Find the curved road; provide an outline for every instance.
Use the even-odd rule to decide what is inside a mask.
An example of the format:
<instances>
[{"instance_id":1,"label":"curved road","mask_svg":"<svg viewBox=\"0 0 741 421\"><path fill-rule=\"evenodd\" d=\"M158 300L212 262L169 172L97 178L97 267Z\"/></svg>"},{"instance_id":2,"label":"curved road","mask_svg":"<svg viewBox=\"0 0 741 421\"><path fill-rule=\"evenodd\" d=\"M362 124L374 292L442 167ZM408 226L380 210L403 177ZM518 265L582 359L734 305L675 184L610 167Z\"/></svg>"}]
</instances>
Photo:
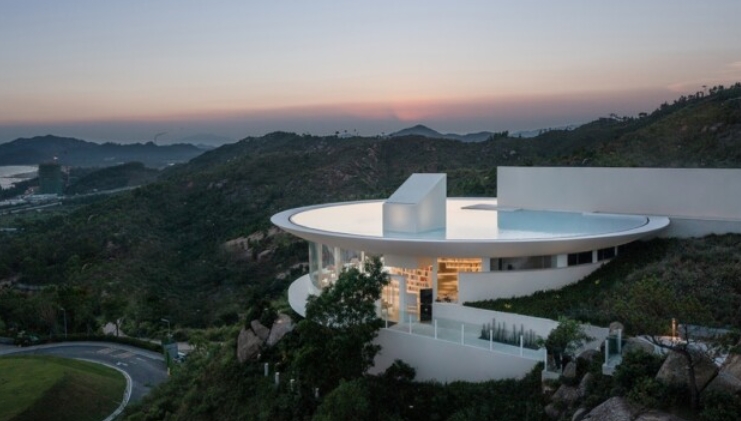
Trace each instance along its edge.
<instances>
[{"instance_id":1,"label":"curved road","mask_svg":"<svg viewBox=\"0 0 741 421\"><path fill-rule=\"evenodd\" d=\"M90 360L104 363L115 366L127 373L132 378L132 389L130 401L137 402L155 386L167 379L167 371L162 354L156 353L125 345L103 342L67 342L34 346L22 348L12 347L0 347L0 356L12 354L39 355L52 355L60 357Z\"/></svg>"}]
</instances>

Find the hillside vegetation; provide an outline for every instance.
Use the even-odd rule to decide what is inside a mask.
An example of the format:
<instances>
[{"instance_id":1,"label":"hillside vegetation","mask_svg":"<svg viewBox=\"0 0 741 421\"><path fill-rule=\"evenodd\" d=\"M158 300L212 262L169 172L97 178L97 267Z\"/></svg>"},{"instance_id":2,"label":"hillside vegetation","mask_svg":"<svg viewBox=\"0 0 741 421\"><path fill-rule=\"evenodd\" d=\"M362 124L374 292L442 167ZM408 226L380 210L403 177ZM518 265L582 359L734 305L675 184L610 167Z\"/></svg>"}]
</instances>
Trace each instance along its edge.
<instances>
[{"instance_id":1,"label":"hillside vegetation","mask_svg":"<svg viewBox=\"0 0 741 421\"><path fill-rule=\"evenodd\" d=\"M167 329L162 319L170 321L178 338L184 334L181 328L232 326L271 306L285 308L284 293L291 280L305 271L306 243L270 227L269 216L283 209L317 203L387 197L413 172L447 172L450 196L495 195L497 165L584 166L740 167L741 161L741 84L681 99L640 118L608 116L573 130L552 130L530 139L498 137L477 144L413 136L390 138L349 138L304 136L280 132L224 146L162 171L155 183L50 217L19 217L11 221L17 233L0 232L0 333L13 334L22 330L47 335L61 332L64 308L70 333L93 333L103 321L123 320L125 333L155 337ZM374 419L542 419L543 405L537 370L524 382L437 385L413 383L407 367L399 366L385 375L350 380L314 399L312 393L295 393L286 387L276 388L262 376L259 363L239 365L234 356L234 334L224 334L219 345L203 345L151 397L128 413L131 420L190 419L305 419L343 413L359 418ZM726 236L694 241L668 240L636 245L572 290L521 301L507 300L490 305L550 317L562 314L596 322L611 321L610 296L632 279L654 275L673 283L682 274L682 286L713 305L717 323L739 325L738 236ZM289 334L277 349L264 353L262 359L288 370L303 338Z\"/></svg>"},{"instance_id":2,"label":"hillside vegetation","mask_svg":"<svg viewBox=\"0 0 741 421\"><path fill-rule=\"evenodd\" d=\"M741 84L725 89L714 88L712 93L683 98L640 118L610 116L569 131L549 131L537 137L525 139L500 137L477 143L415 137L339 139L278 132L259 138L249 138L205 153L184 164L164 170L156 183L89 205L70 214L41 219L17 219L13 225L22 229L20 234L0 233L0 280L11 280L28 285L58 285L57 289L35 294L31 299L13 290L0 294L0 317L7 328L24 329L46 334L60 331L61 315L47 308L65 306L71 329L82 333L94 328L103 313L109 318L124 317L129 332L143 334L164 329L161 318L168 318L177 326L201 327L235 322L256 297L278 297L302 268L307 256L305 242L270 229L269 216L283 209L317 203L387 197L413 172L447 172L449 196L496 195L496 167L502 165L623 165L710 167L739 167L741 163Z\"/></svg>"},{"instance_id":3,"label":"hillside vegetation","mask_svg":"<svg viewBox=\"0 0 741 421\"><path fill-rule=\"evenodd\" d=\"M633 243L623 248L619 256L579 282L555 291L540 292L528 297L480 301L466 304L476 307L556 319L560 316L566 316L602 326L619 319L614 308L625 290L634 283L646 278L654 277L676 290L677 294L690 294L697 298L701 304L711 312L710 320L718 327L733 329L741 325L741 245L741 235L727 235L688 239L656 239L651 241Z\"/></svg>"}]
</instances>

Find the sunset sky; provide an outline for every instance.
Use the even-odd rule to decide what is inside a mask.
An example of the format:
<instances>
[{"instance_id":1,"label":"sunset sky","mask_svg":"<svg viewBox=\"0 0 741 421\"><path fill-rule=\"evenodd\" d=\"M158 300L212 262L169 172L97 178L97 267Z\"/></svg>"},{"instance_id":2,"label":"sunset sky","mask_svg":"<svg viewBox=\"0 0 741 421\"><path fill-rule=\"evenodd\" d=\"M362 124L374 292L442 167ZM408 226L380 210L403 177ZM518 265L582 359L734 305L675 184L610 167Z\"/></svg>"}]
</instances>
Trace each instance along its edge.
<instances>
[{"instance_id":1,"label":"sunset sky","mask_svg":"<svg viewBox=\"0 0 741 421\"><path fill-rule=\"evenodd\" d=\"M238 139L277 130L323 134L354 130L363 135L389 133L421 122L444 133L535 129L584 122L613 113L628 115L652 111L661 103L710 86L741 81L741 0L509 1L244 1L169 1L25 0L4 2L0 10L0 142L50 133L98 141L148 141L162 131L164 143L202 132Z\"/></svg>"}]
</instances>

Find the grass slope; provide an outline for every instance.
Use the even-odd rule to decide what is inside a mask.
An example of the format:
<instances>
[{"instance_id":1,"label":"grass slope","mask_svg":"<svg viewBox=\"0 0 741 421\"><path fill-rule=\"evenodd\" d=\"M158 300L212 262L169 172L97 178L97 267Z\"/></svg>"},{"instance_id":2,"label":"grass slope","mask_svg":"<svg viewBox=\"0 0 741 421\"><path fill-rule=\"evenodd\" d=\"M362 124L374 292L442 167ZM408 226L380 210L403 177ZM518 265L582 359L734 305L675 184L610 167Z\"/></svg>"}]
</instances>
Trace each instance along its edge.
<instances>
[{"instance_id":1,"label":"grass slope","mask_svg":"<svg viewBox=\"0 0 741 421\"><path fill-rule=\"evenodd\" d=\"M558 290L539 292L526 297L470 302L465 304L474 307L525 314L553 319L563 316L567 316L595 324L604 326L617 319L612 305L626 288L633 283L647 277L655 277L671 286L680 294L693 294L711 311L713 323L718 326L731 327L741 326L741 246L741 236L732 234L685 239L658 239L646 242L633 243L622 249L618 257L578 282Z\"/></svg>"},{"instance_id":2,"label":"grass slope","mask_svg":"<svg viewBox=\"0 0 741 421\"><path fill-rule=\"evenodd\" d=\"M14 356L0 358L0 421L81 420L100 420L112 413L120 404L126 384L122 375L113 369L92 363L74 360L44 356Z\"/></svg>"}]
</instances>

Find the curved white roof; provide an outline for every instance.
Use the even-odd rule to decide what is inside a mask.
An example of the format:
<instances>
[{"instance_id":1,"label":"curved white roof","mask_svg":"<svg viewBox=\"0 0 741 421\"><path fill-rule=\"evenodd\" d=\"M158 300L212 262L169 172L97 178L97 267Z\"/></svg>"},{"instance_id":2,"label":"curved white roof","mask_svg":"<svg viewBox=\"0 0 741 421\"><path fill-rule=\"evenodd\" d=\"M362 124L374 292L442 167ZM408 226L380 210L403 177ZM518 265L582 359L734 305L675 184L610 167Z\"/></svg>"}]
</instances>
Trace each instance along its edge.
<instances>
[{"instance_id":1,"label":"curved white roof","mask_svg":"<svg viewBox=\"0 0 741 421\"><path fill-rule=\"evenodd\" d=\"M547 255L584 251L619 245L653 234L669 225L668 217L566 212L498 208L496 198L448 198L446 202L446 229L420 233L383 233L383 200L327 204L293 209L276 214L270 219L274 224L295 235L308 240L349 249L375 253L414 256L448 256L452 257L475 256L505 257Z\"/></svg>"}]
</instances>

